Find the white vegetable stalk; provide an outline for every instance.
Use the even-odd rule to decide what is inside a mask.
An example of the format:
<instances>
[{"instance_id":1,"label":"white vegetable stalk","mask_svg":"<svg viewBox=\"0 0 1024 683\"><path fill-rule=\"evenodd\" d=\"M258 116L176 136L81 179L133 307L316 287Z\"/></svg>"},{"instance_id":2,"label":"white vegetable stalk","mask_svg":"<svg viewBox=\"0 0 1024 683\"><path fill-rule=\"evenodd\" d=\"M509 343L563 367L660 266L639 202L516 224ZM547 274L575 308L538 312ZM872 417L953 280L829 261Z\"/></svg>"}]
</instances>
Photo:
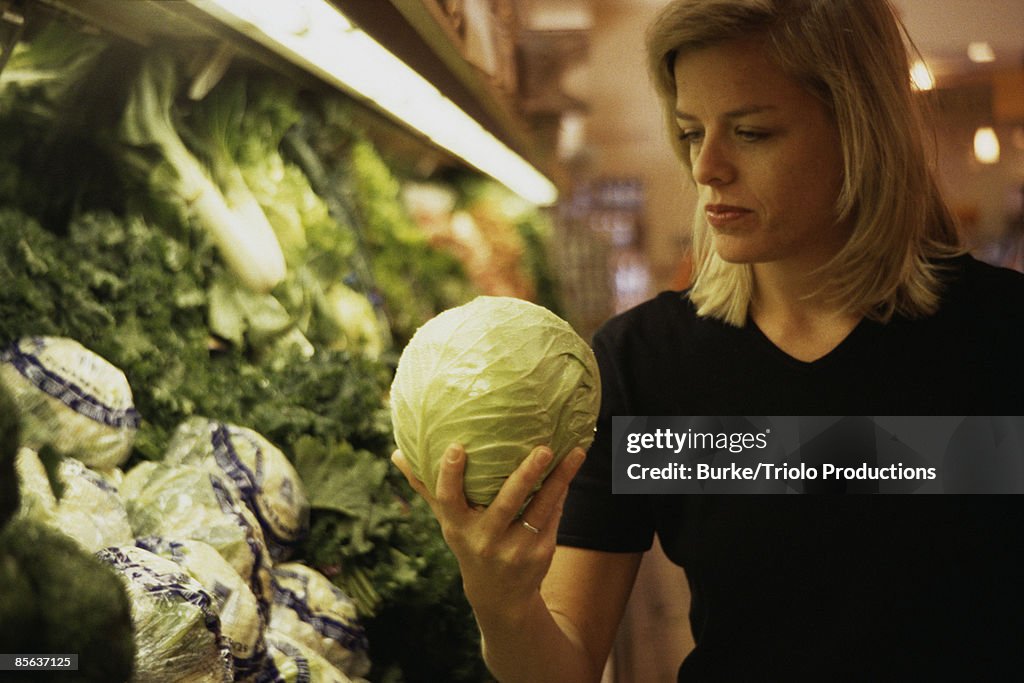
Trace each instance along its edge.
<instances>
[{"instance_id":1,"label":"white vegetable stalk","mask_svg":"<svg viewBox=\"0 0 1024 683\"><path fill-rule=\"evenodd\" d=\"M286 265L283 252L271 225L255 199L249 194L231 206L220 191L201 169L197 168L197 176L192 180L199 189L189 206L196 221L208 231L227 266L248 288L261 293L267 293L285 279ZM232 193L232 198L238 200L241 193Z\"/></svg>"},{"instance_id":2,"label":"white vegetable stalk","mask_svg":"<svg viewBox=\"0 0 1024 683\"><path fill-rule=\"evenodd\" d=\"M158 149L177 177L176 193L185 201L194 220L208 232L229 269L248 287L260 293L268 292L285 279L286 271L284 254L271 225L239 174L232 180L227 198L180 139L171 119L171 104L174 92L174 65L167 55L156 55L146 61L128 102L123 128L125 141L135 146L152 146Z\"/></svg>"}]
</instances>

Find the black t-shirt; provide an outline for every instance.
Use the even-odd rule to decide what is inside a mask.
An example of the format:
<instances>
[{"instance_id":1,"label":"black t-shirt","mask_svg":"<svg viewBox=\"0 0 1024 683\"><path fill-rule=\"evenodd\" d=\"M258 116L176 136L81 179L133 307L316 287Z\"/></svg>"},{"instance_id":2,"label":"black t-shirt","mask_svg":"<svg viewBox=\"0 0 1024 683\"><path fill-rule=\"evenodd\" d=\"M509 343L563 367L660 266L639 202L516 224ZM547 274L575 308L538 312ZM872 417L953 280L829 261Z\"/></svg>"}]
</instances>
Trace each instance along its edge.
<instances>
[{"instance_id":1,"label":"black t-shirt","mask_svg":"<svg viewBox=\"0 0 1024 683\"><path fill-rule=\"evenodd\" d=\"M860 323L837 348L816 362L799 362L778 349L751 322L741 329L698 316L686 293L667 292L607 322L593 340L604 386L596 441L570 491L559 532L560 544L616 552L648 550L656 532L668 557L685 568L692 595L690 621L697 646L680 668L679 681L896 680L1004 680L1024 673L1024 498L1012 495L611 495L611 417L615 415L1016 415L1024 414L1024 276L963 257L952 261L940 311L927 319Z\"/></svg>"}]
</instances>

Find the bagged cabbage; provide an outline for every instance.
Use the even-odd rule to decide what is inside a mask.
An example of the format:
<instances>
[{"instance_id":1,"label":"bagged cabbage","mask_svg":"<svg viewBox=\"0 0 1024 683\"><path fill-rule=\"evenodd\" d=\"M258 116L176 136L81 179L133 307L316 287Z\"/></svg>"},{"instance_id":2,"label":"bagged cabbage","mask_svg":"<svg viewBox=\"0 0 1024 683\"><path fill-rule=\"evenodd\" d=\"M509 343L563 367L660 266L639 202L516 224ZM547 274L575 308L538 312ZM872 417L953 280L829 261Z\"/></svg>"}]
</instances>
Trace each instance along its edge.
<instances>
[{"instance_id":1,"label":"bagged cabbage","mask_svg":"<svg viewBox=\"0 0 1024 683\"><path fill-rule=\"evenodd\" d=\"M444 449L455 441L466 448L465 494L470 503L488 505L503 483L537 445L549 445L555 456L548 473L576 446L587 448L592 443L600 401L600 378L594 353L567 322L540 306L515 298L480 296L469 303L441 313L420 328L403 351L391 389L391 410L396 441L417 476L434 492Z\"/></svg>"},{"instance_id":2,"label":"bagged cabbage","mask_svg":"<svg viewBox=\"0 0 1024 683\"><path fill-rule=\"evenodd\" d=\"M233 674L230 653L222 636L220 623L213 596L175 563L136 546L122 546L103 549L96 556L115 570L126 587L130 603L136 650L133 682L186 681L193 683L225 683L232 680Z\"/></svg>"},{"instance_id":3,"label":"bagged cabbage","mask_svg":"<svg viewBox=\"0 0 1024 683\"><path fill-rule=\"evenodd\" d=\"M332 665L349 675L362 676L369 672L368 646L365 632L357 617L357 610L351 599L319 572L299 563L286 563L273 568L274 595L270 613L269 630L283 634L326 658Z\"/></svg>"},{"instance_id":4,"label":"bagged cabbage","mask_svg":"<svg viewBox=\"0 0 1024 683\"><path fill-rule=\"evenodd\" d=\"M0 352L0 382L6 386L20 409L22 420L22 445L38 450L48 443L66 455L74 457L91 467L107 469L119 466L128 458L138 429L140 418L134 406L132 392L123 372L98 355L71 339L56 337L33 337L19 340Z\"/></svg>"},{"instance_id":5,"label":"bagged cabbage","mask_svg":"<svg viewBox=\"0 0 1024 683\"><path fill-rule=\"evenodd\" d=\"M220 619L221 632L232 656L235 681L250 681L263 668L267 650L263 636L265 625L255 596L237 572L209 545L200 541L188 540L179 541L154 537L147 537L136 540L136 546L175 562L208 591L211 596Z\"/></svg>"},{"instance_id":6,"label":"bagged cabbage","mask_svg":"<svg viewBox=\"0 0 1024 683\"><path fill-rule=\"evenodd\" d=\"M276 561L287 559L295 545L307 532L309 521L309 504L300 478L283 452L253 430L200 417L193 417L179 425L166 451L164 462L172 465L193 464L227 476L236 486L244 503L258 520L272 558Z\"/></svg>"},{"instance_id":7,"label":"bagged cabbage","mask_svg":"<svg viewBox=\"0 0 1024 683\"><path fill-rule=\"evenodd\" d=\"M50 518L56 514L57 504L45 467L36 452L32 449L23 447L19 449L15 461L15 469L17 477L20 506L18 512L18 516L41 521Z\"/></svg>"},{"instance_id":8,"label":"bagged cabbage","mask_svg":"<svg viewBox=\"0 0 1024 683\"><path fill-rule=\"evenodd\" d=\"M57 474L65 487L58 503L56 519L61 528L87 550L95 552L107 546L129 544L134 538L124 505L116 488L101 476L74 458L63 458Z\"/></svg>"},{"instance_id":9,"label":"bagged cabbage","mask_svg":"<svg viewBox=\"0 0 1024 683\"><path fill-rule=\"evenodd\" d=\"M234 485L224 476L193 465L169 465L164 463L144 462L131 469L125 476L121 491L135 537L155 536L174 539L203 541L214 548L248 584L260 605L262 613L266 616L272 594L270 575L271 562L259 524L242 502Z\"/></svg>"},{"instance_id":10,"label":"bagged cabbage","mask_svg":"<svg viewBox=\"0 0 1024 683\"><path fill-rule=\"evenodd\" d=\"M259 683L354 683L348 676L334 667L325 659L307 646L279 633L269 631L266 637L269 654L268 662L259 679Z\"/></svg>"},{"instance_id":11,"label":"bagged cabbage","mask_svg":"<svg viewBox=\"0 0 1024 683\"><path fill-rule=\"evenodd\" d=\"M131 543L134 537L123 502L110 481L73 458L59 456L59 462L56 466L54 485L61 491L59 498L55 493L43 462L35 451L26 447L19 450L16 460L20 502L19 515L36 520L73 539L83 550L92 553L106 547Z\"/></svg>"}]
</instances>

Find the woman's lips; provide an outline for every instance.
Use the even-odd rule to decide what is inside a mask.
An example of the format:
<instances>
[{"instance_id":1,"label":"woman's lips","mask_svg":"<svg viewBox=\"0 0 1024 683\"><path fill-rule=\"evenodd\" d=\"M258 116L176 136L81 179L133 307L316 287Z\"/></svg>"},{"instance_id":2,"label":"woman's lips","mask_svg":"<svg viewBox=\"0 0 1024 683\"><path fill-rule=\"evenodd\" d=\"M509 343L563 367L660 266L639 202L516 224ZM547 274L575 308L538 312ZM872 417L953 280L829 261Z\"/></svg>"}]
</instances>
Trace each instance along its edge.
<instances>
[{"instance_id":1,"label":"woman's lips","mask_svg":"<svg viewBox=\"0 0 1024 683\"><path fill-rule=\"evenodd\" d=\"M724 228L728 226L732 223L743 218L752 213L751 210L740 207L722 204L707 204L704 209L706 218L709 224L716 228Z\"/></svg>"}]
</instances>

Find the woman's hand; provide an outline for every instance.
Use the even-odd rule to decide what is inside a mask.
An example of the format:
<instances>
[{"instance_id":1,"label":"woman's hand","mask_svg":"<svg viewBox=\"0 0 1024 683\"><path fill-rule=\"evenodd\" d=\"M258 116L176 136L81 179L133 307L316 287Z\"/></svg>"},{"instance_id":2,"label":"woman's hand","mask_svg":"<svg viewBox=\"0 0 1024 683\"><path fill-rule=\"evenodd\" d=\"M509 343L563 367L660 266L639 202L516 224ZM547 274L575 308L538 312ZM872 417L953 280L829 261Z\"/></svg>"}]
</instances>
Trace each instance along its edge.
<instances>
[{"instance_id":1,"label":"woman's hand","mask_svg":"<svg viewBox=\"0 0 1024 683\"><path fill-rule=\"evenodd\" d=\"M540 585L551 564L559 520L570 482L583 462L586 453L580 448L574 449L552 472L531 500L530 495L542 478L553 457L551 450L545 446L535 448L503 485L493 502L486 508L470 505L465 497L463 485L466 457L464 449L456 444L447 449L440 469L435 497L415 475L401 451L395 451L391 459L403 473L411 485L429 504L440 523L443 535L459 562L466 596L478 615L502 613L513 619L517 606L526 606L539 591Z\"/></svg>"}]
</instances>

